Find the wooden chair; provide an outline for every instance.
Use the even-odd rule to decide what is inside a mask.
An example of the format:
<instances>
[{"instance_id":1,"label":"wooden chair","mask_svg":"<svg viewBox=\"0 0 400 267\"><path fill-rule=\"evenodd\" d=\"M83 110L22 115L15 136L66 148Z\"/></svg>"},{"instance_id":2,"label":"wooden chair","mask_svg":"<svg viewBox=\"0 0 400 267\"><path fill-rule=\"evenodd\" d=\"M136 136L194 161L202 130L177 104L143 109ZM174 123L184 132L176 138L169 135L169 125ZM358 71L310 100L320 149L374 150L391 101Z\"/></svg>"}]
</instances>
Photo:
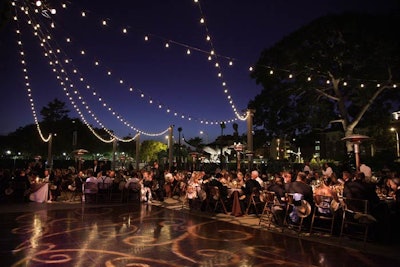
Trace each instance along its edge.
<instances>
[{"instance_id":1,"label":"wooden chair","mask_svg":"<svg viewBox=\"0 0 400 267\"><path fill-rule=\"evenodd\" d=\"M264 203L261 196L261 192L258 188L254 187L252 192L248 200L248 202L245 214L248 215L249 213L250 208L253 207L257 216L259 216L260 212L259 211L260 206L264 206Z\"/></svg>"},{"instance_id":2,"label":"wooden chair","mask_svg":"<svg viewBox=\"0 0 400 267\"><path fill-rule=\"evenodd\" d=\"M331 206L331 204L334 198L330 196L316 195L314 197L314 203L315 205L313 209L311 224L310 229L310 235L314 229L320 230L324 231L329 230L330 235L332 235L334 226L335 218L335 214ZM326 222L330 223L328 224L329 228L326 228L325 223Z\"/></svg>"},{"instance_id":3,"label":"wooden chair","mask_svg":"<svg viewBox=\"0 0 400 267\"><path fill-rule=\"evenodd\" d=\"M84 189L84 185L79 178L76 178L73 184L72 184L68 187L68 191L69 190L72 192L70 197L69 199L70 203L71 201L75 201L76 197L80 197L79 198L82 203L82 198Z\"/></svg>"},{"instance_id":4,"label":"wooden chair","mask_svg":"<svg viewBox=\"0 0 400 267\"><path fill-rule=\"evenodd\" d=\"M369 214L368 200L357 199L347 198L343 198L343 212L341 229L340 234L341 239L344 235L363 240L365 246L368 236L369 226L377 220L373 216Z\"/></svg>"},{"instance_id":5,"label":"wooden chair","mask_svg":"<svg viewBox=\"0 0 400 267\"><path fill-rule=\"evenodd\" d=\"M216 186L206 186L208 187L206 191L207 196L206 199L206 208L207 210L211 210L214 212L216 212L219 206L221 206L223 210L223 211L226 215L228 213L226 208L225 203L221 196L219 188ZM212 208L213 206L213 210Z\"/></svg>"},{"instance_id":6,"label":"wooden chair","mask_svg":"<svg viewBox=\"0 0 400 267\"><path fill-rule=\"evenodd\" d=\"M299 208L300 204L304 202L305 206L309 206L310 204L306 201L302 199L300 200L295 200L295 194L290 193L286 193L285 196L286 204L286 208L284 220L284 226L289 227L287 228L292 227L296 225L297 224L292 223L291 220L290 215L293 210ZM307 213L301 216L297 216L299 217L299 221L297 225L298 227L297 232L300 234L303 225L304 219L308 217L309 216L311 212L310 208ZM284 231L284 227L283 226L282 231L283 232Z\"/></svg>"},{"instance_id":7,"label":"wooden chair","mask_svg":"<svg viewBox=\"0 0 400 267\"><path fill-rule=\"evenodd\" d=\"M273 217L274 217L273 210L272 210L275 203L275 202L279 202L276 198L275 192L268 191L264 191L263 194L264 194L265 202L264 207L260 216L259 223L260 226L263 220L264 222L264 220L268 221L268 226L266 227L270 228Z\"/></svg>"}]
</instances>

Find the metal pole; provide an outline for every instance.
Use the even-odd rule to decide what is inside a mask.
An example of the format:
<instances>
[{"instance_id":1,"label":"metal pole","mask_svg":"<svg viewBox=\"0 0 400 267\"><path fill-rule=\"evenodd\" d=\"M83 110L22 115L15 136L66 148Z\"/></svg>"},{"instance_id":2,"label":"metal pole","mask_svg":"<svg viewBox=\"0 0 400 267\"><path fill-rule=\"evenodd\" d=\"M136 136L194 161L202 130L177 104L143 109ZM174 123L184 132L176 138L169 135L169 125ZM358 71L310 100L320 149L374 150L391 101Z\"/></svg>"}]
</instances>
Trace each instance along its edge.
<instances>
[{"instance_id":1,"label":"metal pole","mask_svg":"<svg viewBox=\"0 0 400 267\"><path fill-rule=\"evenodd\" d=\"M248 168L250 172L252 170L253 152L253 119L255 111L256 110L250 109L248 109L247 112L247 141L248 159Z\"/></svg>"},{"instance_id":2,"label":"metal pole","mask_svg":"<svg viewBox=\"0 0 400 267\"><path fill-rule=\"evenodd\" d=\"M116 162L116 154L117 140L118 139L114 138L113 145L112 154L113 152L112 159L112 170L116 171L115 170L116 164L115 160Z\"/></svg>"},{"instance_id":3,"label":"metal pole","mask_svg":"<svg viewBox=\"0 0 400 267\"><path fill-rule=\"evenodd\" d=\"M53 134L51 133L49 134L48 149L48 160L47 158L48 167L51 171L53 166L52 152L52 148Z\"/></svg>"},{"instance_id":4,"label":"metal pole","mask_svg":"<svg viewBox=\"0 0 400 267\"><path fill-rule=\"evenodd\" d=\"M168 162L170 171L172 169L173 159L173 144L172 140L173 132L173 127L175 126L171 126L169 127L168 144L169 153Z\"/></svg>"},{"instance_id":5,"label":"metal pole","mask_svg":"<svg viewBox=\"0 0 400 267\"><path fill-rule=\"evenodd\" d=\"M400 147L399 138L399 134L397 130L395 128L394 130L396 138L396 150L397 158L400 158Z\"/></svg>"},{"instance_id":6,"label":"metal pole","mask_svg":"<svg viewBox=\"0 0 400 267\"><path fill-rule=\"evenodd\" d=\"M356 162L356 170L359 171L360 162L359 149L359 142L355 142L354 145L355 160Z\"/></svg>"},{"instance_id":7,"label":"metal pole","mask_svg":"<svg viewBox=\"0 0 400 267\"><path fill-rule=\"evenodd\" d=\"M136 170L139 170L139 164L140 158L139 160L140 154L140 134L138 134L136 138L136 156L135 154L136 160Z\"/></svg>"}]
</instances>

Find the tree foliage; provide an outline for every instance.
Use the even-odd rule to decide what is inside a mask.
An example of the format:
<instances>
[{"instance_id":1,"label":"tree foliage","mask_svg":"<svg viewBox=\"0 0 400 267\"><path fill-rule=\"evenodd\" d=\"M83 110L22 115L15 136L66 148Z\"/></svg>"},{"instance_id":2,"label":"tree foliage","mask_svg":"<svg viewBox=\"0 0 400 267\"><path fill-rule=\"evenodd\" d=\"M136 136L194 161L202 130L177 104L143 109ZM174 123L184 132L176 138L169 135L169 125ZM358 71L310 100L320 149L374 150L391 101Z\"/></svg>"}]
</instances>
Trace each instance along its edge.
<instances>
[{"instance_id":1,"label":"tree foliage","mask_svg":"<svg viewBox=\"0 0 400 267\"><path fill-rule=\"evenodd\" d=\"M249 107L255 109L254 125L258 128L262 128L266 133L267 137L284 136L292 137L310 133L316 129L324 129L334 122L338 122L342 124L345 136L352 134L356 126L369 125L373 122L386 122L390 117L390 112L399 108L399 89L393 86L400 81L400 44L396 35L392 30L395 25L399 25L399 15L380 16L349 14L328 16L318 19L288 36L272 47L263 51L252 74L252 78L265 89L249 103Z\"/></svg>"},{"instance_id":2,"label":"tree foliage","mask_svg":"<svg viewBox=\"0 0 400 267\"><path fill-rule=\"evenodd\" d=\"M140 150L140 160L147 162L148 162L159 159L157 157L159 152L168 150L167 149L167 145L161 142L152 140L146 140L142 142Z\"/></svg>"},{"instance_id":3,"label":"tree foliage","mask_svg":"<svg viewBox=\"0 0 400 267\"><path fill-rule=\"evenodd\" d=\"M68 117L68 113L70 112L66 107L66 103L61 101L56 98L53 101L49 102L47 106L43 107L40 112L40 113L43 117L43 121L46 122L50 122L50 123L58 121L67 119Z\"/></svg>"}]
</instances>

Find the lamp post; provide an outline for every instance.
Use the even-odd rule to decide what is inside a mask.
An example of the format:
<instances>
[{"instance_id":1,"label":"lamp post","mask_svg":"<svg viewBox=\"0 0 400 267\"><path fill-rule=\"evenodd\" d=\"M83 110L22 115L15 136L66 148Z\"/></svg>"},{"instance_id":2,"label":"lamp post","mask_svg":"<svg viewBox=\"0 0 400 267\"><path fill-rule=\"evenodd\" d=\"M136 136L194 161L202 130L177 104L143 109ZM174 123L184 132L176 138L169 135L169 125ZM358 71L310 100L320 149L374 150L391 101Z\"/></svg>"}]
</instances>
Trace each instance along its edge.
<instances>
[{"instance_id":1,"label":"lamp post","mask_svg":"<svg viewBox=\"0 0 400 267\"><path fill-rule=\"evenodd\" d=\"M396 152L397 158L400 158L400 149L399 138L399 134L396 128L393 127L389 129L393 132L395 132L396 142Z\"/></svg>"}]
</instances>

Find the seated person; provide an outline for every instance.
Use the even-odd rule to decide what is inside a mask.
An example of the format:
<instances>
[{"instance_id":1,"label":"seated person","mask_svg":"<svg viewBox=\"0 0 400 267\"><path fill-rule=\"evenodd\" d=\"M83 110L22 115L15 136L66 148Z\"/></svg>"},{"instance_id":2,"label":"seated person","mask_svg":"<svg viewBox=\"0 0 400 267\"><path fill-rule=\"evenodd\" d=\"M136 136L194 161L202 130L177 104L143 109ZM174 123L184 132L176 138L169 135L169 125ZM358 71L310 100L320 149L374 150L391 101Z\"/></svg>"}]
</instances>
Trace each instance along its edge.
<instances>
[{"instance_id":1,"label":"seated person","mask_svg":"<svg viewBox=\"0 0 400 267\"><path fill-rule=\"evenodd\" d=\"M285 212L285 192L284 181L283 177L279 176L275 176L273 182L267 188L267 190L275 193L276 199L280 202L273 205L275 206L272 207L272 211L275 221L278 225L283 225L284 218Z\"/></svg>"},{"instance_id":2,"label":"seated person","mask_svg":"<svg viewBox=\"0 0 400 267\"><path fill-rule=\"evenodd\" d=\"M253 192L257 190L260 191L262 190L262 186L260 184L256 179L258 177L254 176L251 176L251 178L247 180L246 181L244 185L242 186L243 196L242 194L241 200L243 200L243 202L241 202L242 210L246 210L245 209L243 205L248 206L248 205L251 200L251 196Z\"/></svg>"}]
</instances>

